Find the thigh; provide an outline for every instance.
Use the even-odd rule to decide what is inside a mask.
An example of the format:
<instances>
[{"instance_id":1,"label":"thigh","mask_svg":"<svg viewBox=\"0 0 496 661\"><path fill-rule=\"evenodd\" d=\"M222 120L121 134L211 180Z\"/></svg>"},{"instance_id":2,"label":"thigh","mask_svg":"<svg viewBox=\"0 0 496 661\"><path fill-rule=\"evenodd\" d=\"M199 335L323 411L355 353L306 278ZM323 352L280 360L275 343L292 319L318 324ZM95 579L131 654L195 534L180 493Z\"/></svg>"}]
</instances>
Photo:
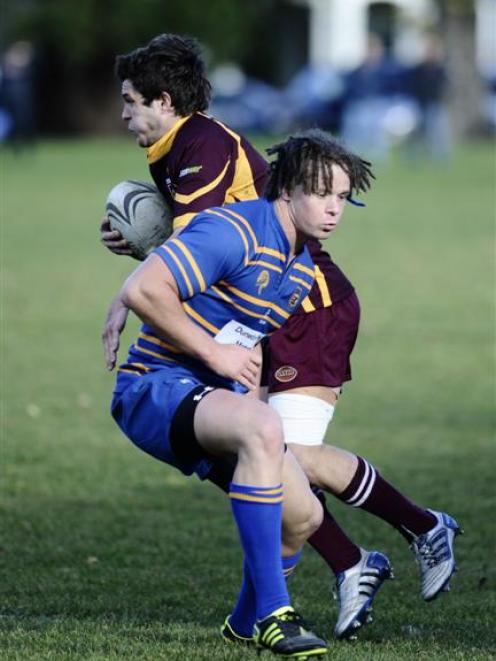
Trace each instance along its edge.
<instances>
[{"instance_id":1,"label":"thigh","mask_svg":"<svg viewBox=\"0 0 496 661\"><path fill-rule=\"evenodd\" d=\"M197 406L194 416L194 431L200 445L213 455L236 454L247 444L249 438L273 425L275 434L280 434L282 440L282 432L279 417L267 404L253 397L221 389L217 389L204 398Z\"/></svg>"},{"instance_id":2,"label":"thigh","mask_svg":"<svg viewBox=\"0 0 496 661\"><path fill-rule=\"evenodd\" d=\"M196 470L196 461L187 462L177 457L172 448L171 441L171 426L178 408L190 392L203 384L189 374L186 379L184 374L176 373L172 370L163 369L140 376L129 377L127 387L117 390L112 401L112 415L123 432L137 447L154 457L177 468L186 474L190 474Z\"/></svg>"}]
</instances>

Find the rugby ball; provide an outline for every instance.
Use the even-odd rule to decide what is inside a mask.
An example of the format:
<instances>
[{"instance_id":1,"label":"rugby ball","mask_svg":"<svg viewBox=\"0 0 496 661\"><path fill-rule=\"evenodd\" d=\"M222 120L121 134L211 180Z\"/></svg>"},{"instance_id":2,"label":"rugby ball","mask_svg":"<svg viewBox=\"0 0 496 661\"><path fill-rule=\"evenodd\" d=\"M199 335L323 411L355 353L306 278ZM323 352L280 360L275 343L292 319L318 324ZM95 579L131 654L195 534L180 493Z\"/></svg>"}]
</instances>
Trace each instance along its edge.
<instances>
[{"instance_id":1,"label":"rugby ball","mask_svg":"<svg viewBox=\"0 0 496 661\"><path fill-rule=\"evenodd\" d=\"M122 236L129 244L135 258L143 261L151 251L165 241L172 234L172 224L173 216L172 211L165 199L154 185L150 183L132 180L126 180L117 184L110 190L106 202L106 212L112 229L118 230Z\"/></svg>"}]
</instances>

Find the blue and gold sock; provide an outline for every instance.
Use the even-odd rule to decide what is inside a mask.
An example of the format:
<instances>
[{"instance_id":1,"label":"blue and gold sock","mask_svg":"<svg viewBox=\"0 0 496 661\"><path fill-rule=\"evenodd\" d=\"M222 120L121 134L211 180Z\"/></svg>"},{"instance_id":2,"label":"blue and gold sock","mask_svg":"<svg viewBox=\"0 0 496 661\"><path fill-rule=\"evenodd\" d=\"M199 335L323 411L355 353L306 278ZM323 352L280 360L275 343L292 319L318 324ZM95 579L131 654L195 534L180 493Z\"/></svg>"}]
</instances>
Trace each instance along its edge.
<instances>
[{"instance_id":1,"label":"blue and gold sock","mask_svg":"<svg viewBox=\"0 0 496 661\"><path fill-rule=\"evenodd\" d=\"M247 562L245 559L243 581L236 605L229 617L229 622L234 631L241 636L246 637L251 637L253 633L253 627L256 621L256 597ZM286 581L290 578L296 568L302 553L302 548L298 552L293 555L282 558L282 563L283 571Z\"/></svg>"},{"instance_id":2,"label":"blue and gold sock","mask_svg":"<svg viewBox=\"0 0 496 661\"><path fill-rule=\"evenodd\" d=\"M301 557L302 549L290 556L283 557L282 560L283 571L286 581L290 578L295 570L298 563Z\"/></svg>"},{"instance_id":3,"label":"blue and gold sock","mask_svg":"<svg viewBox=\"0 0 496 661\"><path fill-rule=\"evenodd\" d=\"M236 633L244 637L249 637L253 635L253 627L256 621L256 596L254 587L251 578L248 565L245 558L243 577L243 581L236 605L229 617L229 623Z\"/></svg>"},{"instance_id":4,"label":"blue and gold sock","mask_svg":"<svg viewBox=\"0 0 496 661\"><path fill-rule=\"evenodd\" d=\"M231 483L229 493L234 518L237 524L244 553L256 599L256 619L262 620L273 611L290 603L282 568L281 555L281 530L283 493L281 484L271 487L248 486Z\"/></svg>"}]
</instances>

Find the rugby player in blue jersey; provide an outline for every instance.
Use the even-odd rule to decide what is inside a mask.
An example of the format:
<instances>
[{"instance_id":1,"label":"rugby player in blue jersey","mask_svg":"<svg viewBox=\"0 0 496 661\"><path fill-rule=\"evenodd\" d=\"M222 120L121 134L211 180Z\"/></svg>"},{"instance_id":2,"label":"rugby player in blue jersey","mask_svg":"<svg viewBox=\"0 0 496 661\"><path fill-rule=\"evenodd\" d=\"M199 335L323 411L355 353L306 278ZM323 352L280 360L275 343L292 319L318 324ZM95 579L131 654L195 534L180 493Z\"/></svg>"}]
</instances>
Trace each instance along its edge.
<instances>
[{"instance_id":1,"label":"rugby player in blue jersey","mask_svg":"<svg viewBox=\"0 0 496 661\"><path fill-rule=\"evenodd\" d=\"M368 181L368 166L318 130L290 138L273 149L268 198L207 209L195 216L179 234L154 251L127 279L120 294L125 304L144 322L137 340L131 347L126 362L118 368L111 413L122 430L139 448L188 475L205 470L215 457L236 457L229 495L245 558L244 583L240 599L253 604L255 618L254 637L257 644L284 656L315 656L326 652L325 642L313 634L290 605L281 558L282 501L292 522L291 508L299 509L303 500L318 511L319 505L304 475L289 451L285 454L282 424L273 407L245 394L257 386L261 357L256 348L262 338L281 327L309 292L314 280L314 265L305 244L308 239L326 239L336 227L351 191L364 190ZM292 564L296 564L304 538L302 534ZM298 538L296 526L292 538Z\"/></svg>"},{"instance_id":2,"label":"rugby player in blue jersey","mask_svg":"<svg viewBox=\"0 0 496 661\"><path fill-rule=\"evenodd\" d=\"M433 599L446 584L454 569L453 542L456 525L450 517L418 507L386 481L365 459L322 443L343 383L351 378L350 359L358 329L359 303L352 285L315 239L307 243L316 268L316 281L308 296L286 325L271 336L268 368L270 403L281 415L285 437L312 482L333 493L344 502L375 514L395 527L411 544L420 567L423 598ZM184 227L197 211L237 200L256 199L265 188L267 170L265 162L247 141L226 126L205 114L210 89L198 45L193 40L175 35L159 35L145 47L117 59L117 73L122 82L123 118L141 146L146 148L152 178L173 207L175 228ZM310 541L336 574L340 608L335 634L339 637L348 637L365 621L375 595L389 572L389 562L383 554L362 549L349 539L326 508L324 521ZM108 367L112 368L115 362L119 333L125 321L126 309L118 298L111 310L104 334ZM129 249L117 233L109 231L107 218L102 224L102 240L109 249L121 254L130 254ZM227 491L232 468L216 461L206 477Z\"/></svg>"}]
</instances>

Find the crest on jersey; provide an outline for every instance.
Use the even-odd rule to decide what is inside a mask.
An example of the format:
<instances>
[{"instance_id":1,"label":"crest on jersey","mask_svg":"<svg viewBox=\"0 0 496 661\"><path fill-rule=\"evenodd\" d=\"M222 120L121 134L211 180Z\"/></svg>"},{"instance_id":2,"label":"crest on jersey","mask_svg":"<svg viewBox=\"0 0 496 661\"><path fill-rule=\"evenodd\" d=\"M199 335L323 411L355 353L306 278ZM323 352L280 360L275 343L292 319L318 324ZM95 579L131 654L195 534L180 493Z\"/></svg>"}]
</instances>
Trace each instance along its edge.
<instances>
[{"instance_id":1,"label":"crest on jersey","mask_svg":"<svg viewBox=\"0 0 496 661\"><path fill-rule=\"evenodd\" d=\"M289 300L289 307L294 309L299 302L301 298L302 294L302 289L301 287L297 287L293 292L290 297Z\"/></svg>"},{"instance_id":2,"label":"crest on jersey","mask_svg":"<svg viewBox=\"0 0 496 661\"><path fill-rule=\"evenodd\" d=\"M257 290L259 295L261 295L262 291L267 287L270 281L270 276L269 271L263 269L257 278L256 283Z\"/></svg>"}]
</instances>

